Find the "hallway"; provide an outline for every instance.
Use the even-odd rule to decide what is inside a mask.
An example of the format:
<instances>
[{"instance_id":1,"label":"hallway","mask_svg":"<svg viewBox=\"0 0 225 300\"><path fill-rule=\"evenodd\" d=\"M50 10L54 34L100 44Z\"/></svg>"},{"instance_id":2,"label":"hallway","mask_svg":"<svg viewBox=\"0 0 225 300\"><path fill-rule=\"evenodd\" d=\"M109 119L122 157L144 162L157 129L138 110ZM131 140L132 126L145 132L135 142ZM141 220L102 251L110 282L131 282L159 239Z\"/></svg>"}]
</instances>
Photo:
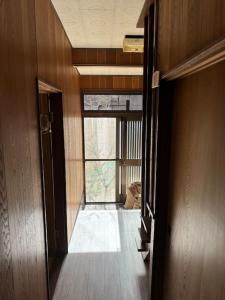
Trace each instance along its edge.
<instances>
[{"instance_id":1,"label":"hallway","mask_svg":"<svg viewBox=\"0 0 225 300\"><path fill-rule=\"evenodd\" d=\"M9 0L0 0L0 251L0 300L225 300L225 75L225 0Z\"/></svg>"},{"instance_id":2,"label":"hallway","mask_svg":"<svg viewBox=\"0 0 225 300\"><path fill-rule=\"evenodd\" d=\"M96 209L94 205L89 205L79 212L78 217L69 247L69 253L66 258L62 267L55 292L54 300L66 299L71 300L77 299L81 300L85 299L94 300L148 300L148 285L149 281L148 274L148 265L144 263L141 254L137 252L135 238L138 234L137 230L140 220L140 210L134 210L114 209L112 205L107 207L103 210L100 205Z\"/></svg>"}]
</instances>

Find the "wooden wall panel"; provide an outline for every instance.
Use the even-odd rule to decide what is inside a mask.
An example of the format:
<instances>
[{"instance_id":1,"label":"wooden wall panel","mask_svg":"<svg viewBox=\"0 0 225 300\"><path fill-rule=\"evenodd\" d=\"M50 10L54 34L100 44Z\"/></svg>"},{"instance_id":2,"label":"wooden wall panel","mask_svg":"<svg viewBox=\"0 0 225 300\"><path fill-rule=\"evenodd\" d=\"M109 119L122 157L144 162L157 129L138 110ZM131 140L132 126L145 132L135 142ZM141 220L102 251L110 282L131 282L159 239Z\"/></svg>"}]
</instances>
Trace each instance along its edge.
<instances>
[{"instance_id":1,"label":"wooden wall panel","mask_svg":"<svg viewBox=\"0 0 225 300\"><path fill-rule=\"evenodd\" d=\"M225 61L217 65L192 76L176 82L175 87L172 142L172 152L170 182L170 204L169 223L171 227L171 236L168 240L167 270L165 276L166 282L164 300L206 300L225 299L225 286L224 282L225 274L225 217L225 167L225 89L224 85L225 71Z\"/></svg>"},{"instance_id":2,"label":"wooden wall panel","mask_svg":"<svg viewBox=\"0 0 225 300\"><path fill-rule=\"evenodd\" d=\"M16 1L0 1L0 63L1 68L0 77L0 167L0 252L0 299L46 299L46 281L44 247L44 241L43 218L40 173L40 157L38 139L37 104L36 99L36 80L37 68L35 26L35 12L34 1L30 0Z\"/></svg>"},{"instance_id":3,"label":"wooden wall panel","mask_svg":"<svg viewBox=\"0 0 225 300\"><path fill-rule=\"evenodd\" d=\"M66 178L68 217L68 237L70 239L76 216L82 196L83 190L82 149L82 133L81 110L79 87L79 75L72 67L72 49L68 39L51 3L49 0L36 0L36 21L38 68L38 77L63 91L64 128L65 149L66 163Z\"/></svg>"},{"instance_id":4,"label":"wooden wall panel","mask_svg":"<svg viewBox=\"0 0 225 300\"><path fill-rule=\"evenodd\" d=\"M80 76L80 88L83 90L90 89L94 90L95 89L99 90L103 89L116 90L139 90L141 91L143 87L143 76L112 76L92 75L84 75Z\"/></svg>"},{"instance_id":5,"label":"wooden wall panel","mask_svg":"<svg viewBox=\"0 0 225 300\"><path fill-rule=\"evenodd\" d=\"M180 63L185 59L205 47L214 42L220 38L224 37L225 27L225 21L224 17L225 13L225 2L221 0L159 0L159 65L160 71L165 72Z\"/></svg>"},{"instance_id":6,"label":"wooden wall panel","mask_svg":"<svg viewBox=\"0 0 225 300\"><path fill-rule=\"evenodd\" d=\"M4 295L6 299L12 299L14 294L13 287L13 272L12 257L12 253L10 237L9 218L7 192L6 185L5 170L3 152L3 148L2 150L3 145L1 143L0 156L0 271L1 269L0 278L1 282L0 289L0 295ZM2 142L2 137L0 137L0 141Z\"/></svg>"},{"instance_id":7,"label":"wooden wall panel","mask_svg":"<svg viewBox=\"0 0 225 300\"><path fill-rule=\"evenodd\" d=\"M117 48L74 48L72 54L72 58L74 66L85 65L91 66L89 65L106 66L143 66L143 53L135 53L123 52L123 49Z\"/></svg>"}]
</instances>

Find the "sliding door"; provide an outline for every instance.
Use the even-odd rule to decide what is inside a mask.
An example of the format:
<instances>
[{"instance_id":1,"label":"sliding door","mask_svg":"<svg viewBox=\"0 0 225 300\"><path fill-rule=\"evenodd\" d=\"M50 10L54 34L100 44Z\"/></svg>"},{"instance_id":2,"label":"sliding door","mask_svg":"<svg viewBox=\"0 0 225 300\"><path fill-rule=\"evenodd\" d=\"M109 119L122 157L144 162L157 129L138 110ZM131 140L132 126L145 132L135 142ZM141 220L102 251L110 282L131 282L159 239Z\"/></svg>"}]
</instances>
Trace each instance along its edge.
<instances>
[{"instance_id":1,"label":"sliding door","mask_svg":"<svg viewBox=\"0 0 225 300\"><path fill-rule=\"evenodd\" d=\"M85 153L85 174L86 196L86 202L93 202L97 203L102 202L116 202L116 179L117 139L116 135L117 129L117 122L116 118L84 118L84 131Z\"/></svg>"},{"instance_id":2,"label":"sliding door","mask_svg":"<svg viewBox=\"0 0 225 300\"><path fill-rule=\"evenodd\" d=\"M121 188L120 197L121 201L125 201L127 190L132 183L137 182L141 182L141 171L142 137L142 121L140 117L124 117L126 118L121 118L120 123L121 130L120 147L120 158L119 162L120 168L120 184Z\"/></svg>"},{"instance_id":3,"label":"sliding door","mask_svg":"<svg viewBox=\"0 0 225 300\"><path fill-rule=\"evenodd\" d=\"M127 189L132 182L141 182L141 153L142 139L141 141L142 122L140 118L122 117L92 117L84 118L84 134L85 156L85 177L86 203L101 203L124 202L126 197Z\"/></svg>"},{"instance_id":4,"label":"sliding door","mask_svg":"<svg viewBox=\"0 0 225 300\"><path fill-rule=\"evenodd\" d=\"M83 99L84 145L85 183L85 197L86 203L107 203L124 202L126 198L127 189L132 182L141 181L142 126L142 95L138 94L123 94L119 95L105 94L85 94Z\"/></svg>"}]
</instances>

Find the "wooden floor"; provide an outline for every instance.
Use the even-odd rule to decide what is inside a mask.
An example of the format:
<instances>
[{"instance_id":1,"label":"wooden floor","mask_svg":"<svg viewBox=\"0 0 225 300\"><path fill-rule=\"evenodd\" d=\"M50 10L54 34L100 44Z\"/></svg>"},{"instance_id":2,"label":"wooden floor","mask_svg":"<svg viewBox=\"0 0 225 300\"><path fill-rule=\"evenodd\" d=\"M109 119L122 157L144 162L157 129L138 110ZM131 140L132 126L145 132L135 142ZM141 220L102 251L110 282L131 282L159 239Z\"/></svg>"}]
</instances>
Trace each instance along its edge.
<instances>
[{"instance_id":1,"label":"wooden floor","mask_svg":"<svg viewBox=\"0 0 225 300\"><path fill-rule=\"evenodd\" d=\"M143 262L141 254L136 251L135 237L138 236L137 230L140 223L140 211L136 210L112 210L106 209L102 210L88 207L87 209L80 211L70 245L69 249L69 253L64 262L57 284L54 297L54 300L134 300L148 300L148 266Z\"/></svg>"}]
</instances>

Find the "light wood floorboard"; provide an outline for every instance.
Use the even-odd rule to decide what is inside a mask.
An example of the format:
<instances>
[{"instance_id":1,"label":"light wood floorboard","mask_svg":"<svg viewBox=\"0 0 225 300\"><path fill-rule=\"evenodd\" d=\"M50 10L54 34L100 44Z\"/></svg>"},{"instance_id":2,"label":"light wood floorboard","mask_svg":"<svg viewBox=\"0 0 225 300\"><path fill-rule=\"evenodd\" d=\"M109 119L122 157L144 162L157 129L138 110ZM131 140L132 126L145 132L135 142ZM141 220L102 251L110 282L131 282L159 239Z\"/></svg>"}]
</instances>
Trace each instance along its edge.
<instances>
[{"instance_id":1,"label":"light wood floorboard","mask_svg":"<svg viewBox=\"0 0 225 300\"><path fill-rule=\"evenodd\" d=\"M135 241L135 237L138 236L138 228L140 224L140 211L128 210L95 210L88 209L80 211L70 245L70 252L65 259L57 284L54 297L55 300L147 300L149 295L148 290L149 283L148 266L143 262L141 254L137 252Z\"/></svg>"}]
</instances>

